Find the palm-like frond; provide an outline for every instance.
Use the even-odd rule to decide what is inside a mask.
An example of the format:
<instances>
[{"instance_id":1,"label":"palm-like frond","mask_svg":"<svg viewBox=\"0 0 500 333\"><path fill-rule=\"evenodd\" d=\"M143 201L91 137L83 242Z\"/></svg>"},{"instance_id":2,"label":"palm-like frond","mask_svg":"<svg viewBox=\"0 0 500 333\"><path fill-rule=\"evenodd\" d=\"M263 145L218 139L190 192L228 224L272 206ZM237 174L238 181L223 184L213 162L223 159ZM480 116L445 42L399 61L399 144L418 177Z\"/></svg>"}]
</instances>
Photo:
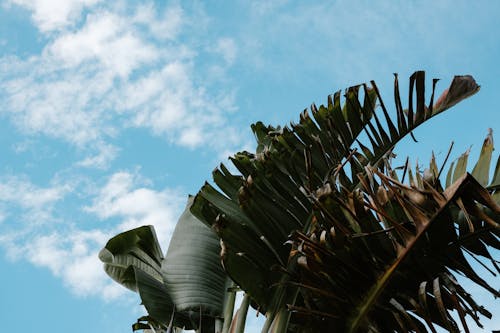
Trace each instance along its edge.
<instances>
[{"instance_id":1,"label":"palm-like frond","mask_svg":"<svg viewBox=\"0 0 500 333\"><path fill-rule=\"evenodd\" d=\"M459 237L454 244L463 247L464 251L471 255L478 255L489 259L497 272L499 269L496 262L489 253L488 248L500 249L498 216L488 208L483 208L478 211L479 207L464 203L464 208L475 211L480 215L480 219L472 217L468 214L464 214L457 210L452 210L453 218L457 223ZM490 173L492 157L494 149L492 130L489 128L489 132L483 143L480 155L471 173L481 186L485 187L491 195L492 199L500 205L500 157L499 155L493 175L490 180ZM452 186L450 181L461 177L466 173L466 168L469 158L469 150L459 157L456 163L452 163L447 174L446 181L446 187Z\"/></svg>"},{"instance_id":2,"label":"palm-like frond","mask_svg":"<svg viewBox=\"0 0 500 333\"><path fill-rule=\"evenodd\" d=\"M298 328L312 318L320 318L322 323L336 323L335 317L347 328L345 318L350 318L352 331L366 324L367 317L386 309L398 310L391 323L408 323L406 308L418 299L418 293L411 299L391 298L387 304L379 308L379 299L405 269L411 274L418 268L404 263L423 252L421 242L435 229L440 233L453 232L453 218L459 214L484 220L477 212L494 212L495 206L487 205L472 212L462 207L462 193L444 197L436 179L427 188L411 187L397 183L386 157L398 141L424 122L478 91L479 87L471 76L457 76L435 104L434 91L437 80L433 81L430 104L425 103L424 72L417 72L410 77L409 106L403 109L396 75L394 91L396 113L392 119L374 82L347 89L343 107L339 91L329 100L327 106L311 107L313 118L304 110L298 123L285 128L265 126L260 122L252 126L258 144L256 153L240 152L231 159L241 175L233 175L222 165L212 173L214 181L222 193L207 182L200 190L191 209L192 213L215 230L222 241L222 261L227 274L252 297L253 305L273 319L287 303L294 314L289 325ZM423 286L421 299L427 301L428 287L434 284L441 288L446 280L448 290L452 290L454 280L448 269L454 269L471 276L473 271L463 258L459 245L443 251L439 238L434 238L431 245L456 262L449 266L442 263L446 260L422 262L434 266L420 283L431 281ZM440 298L446 297L445 311L458 292L436 295L442 289L434 288L433 297L439 301L430 306L418 305L421 311L443 314ZM412 195L432 198L423 211L402 193L403 189ZM457 190L472 189L479 191L469 178L464 178ZM422 317L440 325L448 323L446 315ZM378 195L390 197L384 203L387 207L377 206ZM469 301L469 297L462 293L457 302ZM486 287L485 282L475 275L474 280ZM433 222L450 218L451 224ZM336 301L337 307L328 308L329 301ZM349 298L351 289L363 286ZM327 289L328 283L342 288ZM340 264L346 267L344 271L336 269ZM307 313L306 319L300 317L300 313ZM472 313L466 308L459 308L466 313ZM360 142L363 134L368 142ZM423 326L412 322L421 331Z\"/></svg>"},{"instance_id":3,"label":"palm-like frond","mask_svg":"<svg viewBox=\"0 0 500 333\"><path fill-rule=\"evenodd\" d=\"M362 182L362 188L351 196L344 199L329 186L318 191L316 195L317 202L314 222L308 234L297 233L293 236L295 247L293 253L300 267L299 273L291 280L301 287L304 307L299 309L291 306L306 327L321 327L325 331L368 331L377 332L408 331L427 332L424 322L434 332L433 324L458 332L458 327L450 313L456 309L467 332L465 316L469 316L479 323L478 313L491 318L490 313L476 304L454 278L451 271L459 272L485 288L496 296L500 294L476 273L464 257L459 243L461 236L455 229L457 212L484 224L477 232L487 233L494 238L495 222L493 218L485 218L483 210L488 207L495 215L495 221L499 220L500 208L485 189L469 174L465 174L443 192L431 186L432 180L423 180L423 188L406 185L374 169ZM349 234L336 233L336 223L342 223L350 230Z\"/></svg>"},{"instance_id":4,"label":"palm-like frond","mask_svg":"<svg viewBox=\"0 0 500 333\"><path fill-rule=\"evenodd\" d=\"M500 159L490 182L489 177L493 148L492 135L488 136L471 175L466 172L468 154L463 155L451 165L443 188L434 156L426 172L405 167L401 174L391 168L390 155L396 143L424 122L478 91L479 87L471 76L457 76L434 104L434 91L438 80L433 80L430 102L425 101L424 72L416 72L410 77L408 107L403 109L396 75L394 86L395 112L389 113L374 82L347 88L343 106L340 91L329 97L327 106L311 107L312 117L304 110L298 123L285 128L266 126L259 122L252 126L258 144L256 153L239 152L231 160L241 174L233 175L223 164L212 173L217 188L207 182L188 206L176 228L167 255L164 259L152 227L142 227L119 235L110 240L100 254L107 273L118 282L139 293L149 315L138 320L133 329L197 328L210 333L225 315L224 331L229 328L232 305L222 310L224 303L234 304L234 292L228 294L225 273L246 293L244 305L232 327L241 329L248 302L266 314L267 319L262 332L368 331L373 332L435 332L436 325L452 331L458 331L458 325L450 314L455 309L463 327L468 333L467 318L471 318L479 324L480 315L491 317L489 312L477 304L452 275L458 272L496 296L500 296L466 260L464 251L472 258L488 258L492 264L484 266L494 274L500 270L487 248L499 248ZM223 271L219 263L219 251L222 261Z\"/></svg>"}]
</instances>

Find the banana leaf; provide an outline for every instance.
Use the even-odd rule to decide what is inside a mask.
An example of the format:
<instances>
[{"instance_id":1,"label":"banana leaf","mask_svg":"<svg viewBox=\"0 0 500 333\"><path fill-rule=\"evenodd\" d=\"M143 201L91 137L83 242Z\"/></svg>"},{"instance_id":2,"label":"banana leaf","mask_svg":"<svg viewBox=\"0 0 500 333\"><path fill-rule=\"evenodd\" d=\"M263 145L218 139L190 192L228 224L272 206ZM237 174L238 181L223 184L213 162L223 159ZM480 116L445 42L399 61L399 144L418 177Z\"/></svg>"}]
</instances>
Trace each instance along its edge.
<instances>
[{"instance_id":1,"label":"banana leaf","mask_svg":"<svg viewBox=\"0 0 500 333\"><path fill-rule=\"evenodd\" d=\"M214 332L215 320L223 320L223 306L226 290L226 275L222 269L219 256L220 250L219 240L211 230L194 218L189 209L193 201L190 197L185 211L179 219L171 239L169 249L164 257L157 239L153 226L143 226L120 234L109 240L99 255L107 274L117 282L134 291L138 292L152 322L166 329L172 322L173 327L188 329L200 329L204 332Z\"/></svg>"}]
</instances>

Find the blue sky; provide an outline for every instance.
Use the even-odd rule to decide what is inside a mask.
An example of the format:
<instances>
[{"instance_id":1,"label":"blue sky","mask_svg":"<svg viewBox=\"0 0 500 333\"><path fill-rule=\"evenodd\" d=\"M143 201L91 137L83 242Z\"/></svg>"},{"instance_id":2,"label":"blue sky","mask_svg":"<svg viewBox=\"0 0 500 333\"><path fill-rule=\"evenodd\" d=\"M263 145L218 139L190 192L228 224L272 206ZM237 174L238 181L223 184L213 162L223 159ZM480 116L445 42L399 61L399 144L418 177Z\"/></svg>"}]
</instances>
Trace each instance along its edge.
<instances>
[{"instance_id":1,"label":"blue sky","mask_svg":"<svg viewBox=\"0 0 500 333\"><path fill-rule=\"evenodd\" d=\"M420 143L404 141L395 152L425 162L433 149L442 162L451 141L455 141L454 158L472 145L472 156L476 156L488 128L499 129L498 103L500 46L499 33L500 1L376 1L338 1L309 3L296 1L202 1L2 0L0 7L0 264L2 292L0 303L1 330L10 331L22 327L23 331L58 332L127 332L135 319L143 314L138 297L108 280L96 255L107 239L119 232L144 224L154 224L164 250L188 194L195 194L219 162L238 150L255 148L249 125L257 120L276 125L298 119L298 114L312 103L324 103L328 94L351 85L375 79L387 104L392 100L392 73L399 72L401 85L406 89L406 78L415 70L426 69L428 82L434 77L442 79L437 91L445 89L455 74L472 74L481 86L481 92L414 132ZM498 317L485 328L500 329ZM491 299L483 298L485 303L498 307ZM492 285L499 287L498 278Z\"/></svg>"}]
</instances>

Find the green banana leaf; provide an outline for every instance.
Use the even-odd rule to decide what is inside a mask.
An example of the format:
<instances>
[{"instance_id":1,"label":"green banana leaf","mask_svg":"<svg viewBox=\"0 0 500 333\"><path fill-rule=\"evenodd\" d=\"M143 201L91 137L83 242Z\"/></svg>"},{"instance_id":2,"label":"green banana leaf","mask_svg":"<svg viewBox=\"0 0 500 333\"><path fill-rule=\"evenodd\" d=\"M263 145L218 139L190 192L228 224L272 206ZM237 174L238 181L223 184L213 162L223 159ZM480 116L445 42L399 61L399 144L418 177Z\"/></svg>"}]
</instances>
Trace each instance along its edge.
<instances>
[{"instance_id":1,"label":"green banana leaf","mask_svg":"<svg viewBox=\"0 0 500 333\"><path fill-rule=\"evenodd\" d=\"M165 284L176 306L176 310L181 312L190 311L199 312L201 307L202 314L212 317L222 317L223 305L225 294L226 275L223 270L220 261L220 243L214 232L198 221L188 210L194 198L190 197L187 208L181 216L175 228L165 259L162 263L162 271Z\"/></svg>"},{"instance_id":2,"label":"green banana leaf","mask_svg":"<svg viewBox=\"0 0 500 333\"><path fill-rule=\"evenodd\" d=\"M104 264L104 270L112 279L133 291L137 291L137 283L134 273L127 269L132 266L140 269L147 273L156 280L162 282L161 268L161 264L163 260L163 254L158 242L156 234L152 226L143 226L120 234L109 240L104 248L99 252L99 258Z\"/></svg>"},{"instance_id":3,"label":"green banana leaf","mask_svg":"<svg viewBox=\"0 0 500 333\"><path fill-rule=\"evenodd\" d=\"M189 210L193 200L189 198L186 209L179 219L173 234L167 254L163 257L153 226L143 226L120 234L110 239L99 255L107 274L117 282L138 293L153 323L165 328L171 323L175 327L189 329L200 329L204 332L214 332L215 321L223 318L223 305L226 289L226 275L222 269L219 256L220 250L219 240L212 231L193 217Z\"/></svg>"}]
</instances>

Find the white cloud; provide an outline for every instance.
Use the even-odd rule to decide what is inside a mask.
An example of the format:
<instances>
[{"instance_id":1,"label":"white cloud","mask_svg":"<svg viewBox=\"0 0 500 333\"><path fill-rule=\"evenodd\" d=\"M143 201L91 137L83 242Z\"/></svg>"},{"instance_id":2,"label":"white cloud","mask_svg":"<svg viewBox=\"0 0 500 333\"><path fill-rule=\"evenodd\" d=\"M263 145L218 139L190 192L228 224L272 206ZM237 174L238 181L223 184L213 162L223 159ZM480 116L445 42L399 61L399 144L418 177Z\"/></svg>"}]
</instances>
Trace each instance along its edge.
<instances>
[{"instance_id":1,"label":"white cloud","mask_svg":"<svg viewBox=\"0 0 500 333\"><path fill-rule=\"evenodd\" d=\"M110 238L119 233L143 225L154 225L162 248L166 250L174 227L185 201L179 192L168 189L158 191L150 188L151 184L139 175L126 172L119 172L110 176L108 180L91 198L91 204L85 207L78 206L72 211L63 211L59 207L75 196L81 199L88 198L87 188L81 188L89 185L83 182L74 185L56 184L46 187L39 187L22 177L12 177L0 180L0 245L5 251L6 256L12 260L25 260L38 267L45 268L61 280L77 296L97 296L109 301L124 294L126 290L114 282L106 275L98 258L98 252ZM25 222L16 221L22 215Z\"/></svg>"},{"instance_id":2,"label":"white cloud","mask_svg":"<svg viewBox=\"0 0 500 333\"><path fill-rule=\"evenodd\" d=\"M118 154L119 150L118 148L112 145L108 144L104 142L97 143L97 153L91 156L89 156L80 161L77 162L76 165L88 168L106 169L115 158Z\"/></svg>"},{"instance_id":3,"label":"white cloud","mask_svg":"<svg viewBox=\"0 0 500 333\"><path fill-rule=\"evenodd\" d=\"M21 257L38 267L49 269L53 275L61 279L66 286L77 296L100 296L106 300L114 299L125 294L126 290L115 283L107 277L98 258L98 251L110 236L109 231L105 232L98 230L85 231L76 229L65 233L55 231L42 235L35 235L27 241L20 244L18 240L10 243L11 249L14 249L17 257Z\"/></svg>"},{"instance_id":4,"label":"white cloud","mask_svg":"<svg viewBox=\"0 0 500 333\"><path fill-rule=\"evenodd\" d=\"M11 4L15 4L26 8L32 11L32 19L39 30L46 33L49 32L62 29L72 25L74 21L78 19L82 10L87 7L91 7L102 0L21 0L6 0Z\"/></svg>"},{"instance_id":5,"label":"white cloud","mask_svg":"<svg viewBox=\"0 0 500 333\"><path fill-rule=\"evenodd\" d=\"M7 112L18 127L26 133L39 133L64 140L82 146L87 143L99 140L105 135L113 133L105 122L107 116L103 114L105 110L92 108L93 101L97 98L104 98L104 95L112 89L113 79L109 72L101 71L94 65L83 68L75 68L60 77L56 74L59 70L54 62L37 59L26 62L10 62L12 70L16 69L17 77L1 84L4 89L6 106L3 112ZM100 108L104 108L107 102L105 100L100 103Z\"/></svg>"},{"instance_id":6,"label":"white cloud","mask_svg":"<svg viewBox=\"0 0 500 333\"><path fill-rule=\"evenodd\" d=\"M32 208L39 209L43 207L46 207L61 198L64 192L64 187L46 188L40 188L35 186L26 180L18 177L10 177L0 183L0 200L17 204L25 208Z\"/></svg>"},{"instance_id":7,"label":"white cloud","mask_svg":"<svg viewBox=\"0 0 500 333\"><path fill-rule=\"evenodd\" d=\"M11 214L16 214L12 208L19 207L22 213L18 215L19 222L23 222L30 225L41 225L45 223L49 220L53 219L52 214L55 203L63 198L72 188L67 185L54 185L53 187L43 188L36 186L24 177L15 177L13 176L0 178L0 215L4 216L4 219Z\"/></svg>"},{"instance_id":8,"label":"white cloud","mask_svg":"<svg viewBox=\"0 0 500 333\"><path fill-rule=\"evenodd\" d=\"M183 24L183 19L184 13L181 7L177 5L173 5L166 8L159 16L158 11L152 3L139 4L133 18L133 22L145 25L151 34L156 38L170 40L175 38L179 32Z\"/></svg>"},{"instance_id":9,"label":"white cloud","mask_svg":"<svg viewBox=\"0 0 500 333\"><path fill-rule=\"evenodd\" d=\"M120 111L132 115L131 126L150 128L156 135L165 136L170 142L195 149L203 145L219 148L225 145L231 146L239 141L238 137L230 134L235 132L234 128L228 126L225 114L233 110L234 97L230 94L220 96L210 96L204 88L196 86L191 77L194 70L193 65L189 62L176 61L166 64L162 69L128 85L123 93L128 97L122 99L117 106ZM226 140L218 140L223 132L227 133Z\"/></svg>"},{"instance_id":10,"label":"white cloud","mask_svg":"<svg viewBox=\"0 0 500 333\"><path fill-rule=\"evenodd\" d=\"M216 43L214 50L215 52L220 53L228 65L232 65L236 59L237 55L237 46L234 40L230 38L220 38Z\"/></svg>"},{"instance_id":11,"label":"white cloud","mask_svg":"<svg viewBox=\"0 0 500 333\"><path fill-rule=\"evenodd\" d=\"M119 172L112 175L105 186L101 188L94 200L92 205L86 207L86 211L94 213L102 220L118 217L121 221L116 230L123 231L128 230L143 225L154 225L162 248L166 250L177 219L181 212L180 208L185 204L185 200L180 193L167 189L162 191L158 191L142 186L142 182L139 176L126 172Z\"/></svg>"},{"instance_id":12,"label":"white cloud","mask_svg":"<svg viewBox=\"0 0 500 333\"><path fill-rule=\"evenodd\" d=\"M47 4L40 2L18 2L14 3L25 6L44 22L73 22L72 29L61 23L57 34L48 34L46 44L40 54L24 59L11 56L0 58L0 97L5 106L0 112L7 115L25 134L41 134L62 140L86 149L90 156L78 165L91 166L102 152L109 149L111 139L131 127L141 127L151 130L152 134L163 137L171 143L186 147L222 150L239 144L238 136L228 134L229 140L219 140L221 133L238 133L228 122L228 117L234 108L234 89L218 90L211 89L224 77L226 69L236 60L237 45L231 38L223 38L212 42L190 31L198 29L194 17L188 17L179 5L168 5L160 11L151 1L133 7L121 6L111 7L104 4L93 6L93 2L71 2L57 18L41 14ZM214 62L205 66L199 60L205 51L216 55ZM83 7L87 9L81 23L73 20ZM219 75L209 75L212 67L219 67ZM96 163L96 167L103 167L110 162L109 160ZM116 157L116 152L108 156Z\"/></svg>"},{"instance_id":13,"label":"white cloud","mask_svg":"<svg viewBox=\"0 0 500 333\"><path fill-rule=\"evenodd\" d=\"M102 65L101 70L106 70L120 77L126 77L135 69L141 65L156 60L158 56L158 50L152 45L142 40L135 29L129 29L129 19L111 12L103 11L88 15L84 26L79 31L66 33L55 39L44 51L44 57L52 59L57 62L59 66L72 68L96 60Z\"/></svg>"}]
</instances>

